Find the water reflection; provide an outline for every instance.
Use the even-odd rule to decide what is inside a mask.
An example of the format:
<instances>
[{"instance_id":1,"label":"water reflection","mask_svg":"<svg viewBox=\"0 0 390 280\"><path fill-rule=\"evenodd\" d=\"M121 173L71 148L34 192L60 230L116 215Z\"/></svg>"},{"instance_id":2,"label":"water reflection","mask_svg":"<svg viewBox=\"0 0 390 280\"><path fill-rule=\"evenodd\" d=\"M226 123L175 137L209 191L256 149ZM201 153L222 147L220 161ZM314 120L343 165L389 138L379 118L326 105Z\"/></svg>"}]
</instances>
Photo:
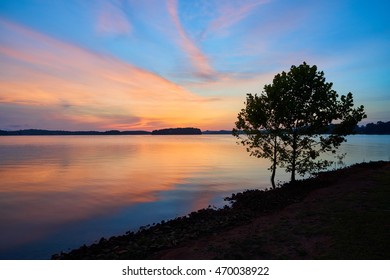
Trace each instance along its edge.
<instances>
[{"instance_id":1,"label":"water reflection","mask_svg":"<svg viewBox=\"0 0 390 280\"><path fill-rule=\"evenodd\" d=\"M269 186L269 161L249 157L243 147L236 145L233 136L202 136L100 136L0 137L0 221L2 228L0 235L0 258L49 258L52 253L90 243L101 237L124 233L127 229L134 229L146 223L158 222L162 219L172 218L209 205L222 205L223 197L233 192L249 188ZM359 142L363 141L366 148L373 146L375 151L367 152L371 155L389 155L389 144L376 145L374 140L351 138L346 149L349 154L360 149ZM288 179L287 174L279 173L279 180ZM361 161L353 157L352 161ZM360 150L358 157L364 152Z\"/></svg>"},{"instance_id":2,"label":"water reflection","mask_svg":"<svg viewBox=\"0 0 390 280\"><path fill-rule=\"evenodd\" d=\"M222 141L215 138L200 137L196 138L163 136L98 137L1 137L0 152L2 156L0 168L0 175L2 182L0 189L0 208L1 212L0 223L7 226L1 231L0 252L36 240L43 239L59 230L66 230L63 225L104 217L112 217L135 204L152 204L162 200L180 204L180 199L191 197L183 209L178 210L177 216L211 204L219 191L229 192L231 188L237 188L237 178L244 178L250 171L249 165L250 159L231 141ZM237 164L231 163L237 149L237 158L244 158L243 167L237 170ZM153 212L164 213L164 209L155 208ZM125 224L124 229L133 225ZM155 213L156 219L161 215Z\"/></svg>"}]
</instances>

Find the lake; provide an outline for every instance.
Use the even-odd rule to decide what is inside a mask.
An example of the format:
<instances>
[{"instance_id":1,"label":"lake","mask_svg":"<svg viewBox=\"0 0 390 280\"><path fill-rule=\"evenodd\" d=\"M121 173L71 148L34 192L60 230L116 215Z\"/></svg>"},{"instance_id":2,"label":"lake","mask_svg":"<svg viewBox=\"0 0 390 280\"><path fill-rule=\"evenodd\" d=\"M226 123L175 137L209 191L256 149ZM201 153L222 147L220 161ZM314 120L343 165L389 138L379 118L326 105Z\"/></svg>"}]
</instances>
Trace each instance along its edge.
<instances>
[{"instance_id":1,"label":"lake","mask_svg":"<svg viewBox=\"0 0 390 280\"><path fill-rule=\"evenodd\" d=\"M49 259L51 255L97 241L102 237L124 234L127 230L137 230L140 226L184 215L196 210L210 205L218 207L225 205L223 198L232 193L255 188L266 188L270 186L269 181L270 173L267 169L270 165L268 160L249 157L244 147L237 145L235 138L229 135L159 136L144 135L142 136L14 136L0 137L0 259ZM347 165L365 161L390 160L390 135L363 135L348 136L348 142L343 144L340 151L348 154L344 161ZM277 179L282 182L290 177L279 169Z\"/></svg>"}]
</instances>

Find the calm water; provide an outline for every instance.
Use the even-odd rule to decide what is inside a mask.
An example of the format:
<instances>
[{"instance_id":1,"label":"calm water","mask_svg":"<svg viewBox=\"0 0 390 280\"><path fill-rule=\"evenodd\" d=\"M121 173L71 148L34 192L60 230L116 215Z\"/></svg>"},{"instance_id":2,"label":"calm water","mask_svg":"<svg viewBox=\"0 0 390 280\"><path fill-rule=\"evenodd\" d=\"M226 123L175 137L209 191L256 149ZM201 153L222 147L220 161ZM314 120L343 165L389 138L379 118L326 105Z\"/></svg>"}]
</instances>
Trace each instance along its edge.
<instances>
[{"instance_id":1,"label":"calm water","mask_svg":"<svg viewBox=\"0 0 390 280\"><path fill-rule=\"evenodd\" d=\"M222 206L224 197L232 193L250 188L264 188L269 186L269 161L249 157L244 148L236 144L234 137L227 135L194 136L38 136L0 137L0 259L46 259L60 251L64 251L97 241L101 238L124 233L128 230L135 230L143 225L180 216L209 205ZM348 143L343 145L342 150L348 154L345 160L346 164L375 160L390 160L390 136L365 136L357 135L349 137ZM289 177L280 171L277 178L282 181Z\"/></svg>"}]
</instances>

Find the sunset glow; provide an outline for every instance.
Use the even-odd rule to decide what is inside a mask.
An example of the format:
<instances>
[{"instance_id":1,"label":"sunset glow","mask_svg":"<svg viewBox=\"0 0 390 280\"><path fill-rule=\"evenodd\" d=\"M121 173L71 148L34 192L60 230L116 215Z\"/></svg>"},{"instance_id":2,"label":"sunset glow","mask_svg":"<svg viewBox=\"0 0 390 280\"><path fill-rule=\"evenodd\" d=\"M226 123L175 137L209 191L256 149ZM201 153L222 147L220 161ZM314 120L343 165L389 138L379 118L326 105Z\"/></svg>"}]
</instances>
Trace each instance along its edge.
<instances>
[{"instance_id":1,"label":"sunset glow","mask_svg":"<svg viewBox=\"0 0 390 280\"><path fill-rule=\"evenodd\" d=\"M384 62L390 61L390 25L386 15L390 4L386 1L286 1L264 0L196 1L160 0L138 1L42 1L27 0L23 1L0 1L0 130L15 130L32 128L74 130L151 130L166 127L198 127L203 130L232 129L238 112L242 108L246 93L260 93L265 84L271 83L274 75L304 61L318 66L340 94L353 93L357 105L363 104L369 117L365 122L389 121L390 93L389 64Z\"/></svg>"}]
</instances>

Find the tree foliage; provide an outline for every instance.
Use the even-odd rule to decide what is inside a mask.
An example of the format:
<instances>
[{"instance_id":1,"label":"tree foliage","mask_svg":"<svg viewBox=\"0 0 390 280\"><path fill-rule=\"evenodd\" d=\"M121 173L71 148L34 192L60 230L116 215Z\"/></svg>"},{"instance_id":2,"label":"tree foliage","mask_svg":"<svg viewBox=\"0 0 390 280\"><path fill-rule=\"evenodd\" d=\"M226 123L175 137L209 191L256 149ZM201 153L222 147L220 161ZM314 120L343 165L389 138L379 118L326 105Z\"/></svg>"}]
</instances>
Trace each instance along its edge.
<instances>
[{"instance_id":1,"label":"tree foliage","mask_svg":"<svg viewBox=\"0 0 390 280\"><path fill-rule=\"evenodd\" d=\"M366 117L363 106L354 108L352 92L339 97L336 91L332 89L333 84L326 82L323 71L318 71L316 66L311 66L305 63L298 66L291 66L290 71L278 74L273 78L273 83L265 86L261 95L247 94L246 105L239 113L236 126L233 130L233 135L237 137L242 145L246 146L250 155L270 159L272 163L270 170L272 171L271 182L275 188L274 181L276 166L285 167L287 172L291 172L291 181L295 181L296 173L302 175L319 171L329 166L333 162L319 158L322 153L336 153L337 148L345 141L345 136L352 133L358 122ZM333 130L328 134L324 134L332 123Z\"/></svg>"}]
</instances>

